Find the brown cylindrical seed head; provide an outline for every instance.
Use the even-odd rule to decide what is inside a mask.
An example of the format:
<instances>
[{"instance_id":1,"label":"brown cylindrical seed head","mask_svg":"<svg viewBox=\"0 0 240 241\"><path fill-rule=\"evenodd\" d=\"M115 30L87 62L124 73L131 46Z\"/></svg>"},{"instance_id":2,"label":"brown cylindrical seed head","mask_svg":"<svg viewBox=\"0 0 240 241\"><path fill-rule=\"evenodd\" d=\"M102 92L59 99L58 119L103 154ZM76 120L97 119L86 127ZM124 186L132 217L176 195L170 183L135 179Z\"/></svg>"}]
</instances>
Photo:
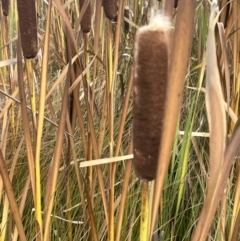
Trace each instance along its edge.
<instances>
[{"instance_id":1,"label":"brown cylindrical seed head","mask_svg":"<svg viewBox=\"0 0 240 241\"><path fill-rule=\"evenodd\" d=\"M37 26L36 17L35 0L17 0L17 6L19 18L20 35L21 39L23 54L25 58L33 58L36 56L37 52Z\"/></svg>"},{"instance_id":2,"label":"brown cylindrical seed head","mask_svg":"<svg viewBox=\"0 0 240 241\"><path fill-rule=\"evenodd\" d=\"M9 14L9 0L2 0L2 9L4 16L8 16Z\"/></svg>"},{"instance_id":3,"label":"brown cylindrical seed head","mask_svg":"<svg viewBox=\"0 0 240 241\"><path fill-rule=\"evenodd\" d=\"M86 33L90 32L91 28L91 6L90 1L85 11L81 21L81 28L82 32ZM83 6L83 5L85 1L86 0L81 0L79 1L80 5L81 10Z\"/></svg>"},{"instance_id":4,"label":"brown cylindrical seed head","mask_svg":"<svg viewBox=\"0 0 240 241\"><path fill-rule=\"evenodd\" d=\"M103 0L102 3L106 17L111 20L115 19L117 15L117 0Z\"/></svg>"},{"instance_id":5,"label":"brown cylindrical seed head","mask_svg":"<svg viewBox=\"0 0 240 241\"><path fill-rule=\"evenodd\" d=\"M134 91L133 114L133 137L134 153L133 166L137 176L141 179L145 179L149 181L155 179L156 175L158 157L164 112L165 95L167 87L168 73L168 33L171 26L168 20L165 16L160 15L147 26L144 26L139 29L136 35L136 39L134 49Z\"/></svg>"},{"instance_id":6,"label":"brown cylindrical seed head","mask_svg":"<svg viewBox=\"0 0 240 241\"><path fill-rule=\"evenodd\" d=\"M178 6L178 0L174 0L174 8L177 8Z\"/></svg>"},{"instance_id":7,"label":"brown cylindrical seed head","mask_svg":"<svg viewBox=\"0 0 240 241\"><path fill-rule=\"evenodd\" d=\"M124 16L125 18L130 19L130 13L131 15L129 7L125 7L124 10ZM129 23L125 21L124 22L124 30L125 34L129 33Z\"/></svg>"}]
</instances>

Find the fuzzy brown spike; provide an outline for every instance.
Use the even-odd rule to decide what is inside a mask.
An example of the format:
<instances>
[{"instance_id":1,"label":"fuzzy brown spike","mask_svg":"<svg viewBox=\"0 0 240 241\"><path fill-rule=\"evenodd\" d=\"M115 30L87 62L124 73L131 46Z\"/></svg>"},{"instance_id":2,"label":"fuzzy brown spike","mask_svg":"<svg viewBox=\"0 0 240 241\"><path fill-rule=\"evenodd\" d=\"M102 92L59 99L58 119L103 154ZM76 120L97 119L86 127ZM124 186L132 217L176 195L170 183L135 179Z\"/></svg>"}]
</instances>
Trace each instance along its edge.
<instances>
[{"instance_id":1,"label":"fuzzy brown spike","mask_svg":"<svg viewBox=\"0 0 240 241\"><path fill-rule=\"evenodd\" d=\"M88 4L84 14L81 21L81 28L82 32L86 33L90 32L91 28L91 5L89 1L89 4ZM85 1L86 0L81 0L79 1L80 5L81 10L83 6L83 5Z\"/></svg>"},{"instance_id":2,"label":"fuzzy brown spike","mask_svg":"<svg viewBox=\"0 0 240 241\"><path fill-rule=\"evenodd\" d=\"M178 0L174 0L174 8L177 8L178 6Z\"/></svg>"},{"instance_id":3,"label":"fuzzy brown spike","mask_svg":"<svg viewBox=\"0 0 240 241\"><path fill-rule=\"evenodd\" d=\"M117 0L103 0L102 2L105 14L108 19L112 20L116 18L117 14L117 8L118 10L117 4Z\"/></svg>"},{"instance_id":4,"label":"fuzzy brown spike","mask_svg":"<svg viewBox=\"0 0 240 241\"><path fill-rule=\"evenodd\" d=\"M36 17L35 0L17 0L17 6L19 18L20 35L21 39L23 54L25 58L33 58L36 56L37 52L37 26Z\"/></svg>"},{"instance_id":5,"label":"fuzzy brown spike","mask_svg":"<svg viewBox=\"0 0 240 241\"><path fill-rule=\"evenodd\" d=\"M8 16L9 14L9 0L2 0L2 9L4 16Z\"/></svg>"},{"instance_id":6,"label":"fuzzy brown spike","mask_svg":"<svg viewBox=\"0 0 240 241\"><path fill-rule=\"evenodd\" d=\"M168 73L168 32L171 26L167 18L159 15L159 20L154 21L147 26L144 26L139 29L136 35L136 40L134 48L134 91L133 114L133 134L134 156L133 165L137 176L141 179L145 179L149 181L155 179L156 175L158 157L164 112L165 95L167 87Z\"/></svg>"}]
</instances>

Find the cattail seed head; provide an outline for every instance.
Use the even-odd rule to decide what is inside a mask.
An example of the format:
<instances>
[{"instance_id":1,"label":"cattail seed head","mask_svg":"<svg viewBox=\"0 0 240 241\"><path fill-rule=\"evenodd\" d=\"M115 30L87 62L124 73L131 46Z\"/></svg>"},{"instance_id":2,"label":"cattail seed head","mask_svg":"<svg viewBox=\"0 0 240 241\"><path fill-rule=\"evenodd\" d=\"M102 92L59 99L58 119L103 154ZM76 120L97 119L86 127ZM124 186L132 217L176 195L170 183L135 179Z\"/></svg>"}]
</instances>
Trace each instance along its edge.
<instances>
[{"instance_id":1,"label":"cattail seed head","mask_svg":"<svg viewBox=\"0 0 240 241\"><path fill-rule=\"evenodd\" d=\"M9 0L2 0L2 9L4 16L8 16L9 14Z\"/></svg>"},{"instance_id":2,"label":"cattail seed head","mask_svg":"<svg viewBox=\"0 0 240 241\"><path fill-rule=\"evenodd\" d=\"M133 134L134 156L133 165L137 176L141 179L152 180L156 178L157 163L161 136L164 111L165 95L167 87L168 73L168 38L169 34L168 33L171 28L171 25L169 21L165 16L159 15L152 20L149 25L140 27L136 35L136 39L134 47L134 91L133 114Z\"/></svg>"},{"instance_id":3,"label":"cattail seed head","mask_svg":"<svg viewBox=\"0 0 240 241\"><path fill-rule=\"evenodd\" d=\"M112 20L116 18L117 14L117 8L118 10L117 4L117 0L103 0L102 3L104 9L105 15L108 19Z\"/></svg>"},{"instance_id":4,"label":"cattail seed head","mask_svg":"<svg viewBox=\"0 0 240 241\"><path fill-rule=\"evenodd\" d=\"M178 0L174 0L174 8L177 8L178 6Z\"/></svg>"},{"instance_id":5,"label":"cattail seed head","mask_svg":"<svg viewBox=\"0 0 240 241\"><path fill-rule=\"evenodd\" d=\"M133 14L129 7L127 6L125 6L124 11L124 17L130 20L133 20ZM128 22L126 21L124 21L124 30L125 34L128 34L129 32L130 27Z\"/></svg>"},{"instance_id":6,"label":"cattail seed head","mask_svg":"<svg viewBox=\"0 0 240 241\"><path fill-rule=\"evenodd\" d=\"M17 0L17 6L19 18L20 35L21 39L23 54L25 58L33 58L36 56L37 52L37 26L36 17L35 0Z\"/></svg>"},{"instance_id":7,"label":"cattail seed head","mask_svg":"<svg viewBox=\"0 0 240 241\"><path fill-rule=\"evenodd\" d=\"M86 33L90 32L91 28L91 6L90 1L85 11L81 21L81 28L82 32ZM83 5L85 1L86 0L80 0L80 7L82 10Z\"/></svg>"}]
</instances>

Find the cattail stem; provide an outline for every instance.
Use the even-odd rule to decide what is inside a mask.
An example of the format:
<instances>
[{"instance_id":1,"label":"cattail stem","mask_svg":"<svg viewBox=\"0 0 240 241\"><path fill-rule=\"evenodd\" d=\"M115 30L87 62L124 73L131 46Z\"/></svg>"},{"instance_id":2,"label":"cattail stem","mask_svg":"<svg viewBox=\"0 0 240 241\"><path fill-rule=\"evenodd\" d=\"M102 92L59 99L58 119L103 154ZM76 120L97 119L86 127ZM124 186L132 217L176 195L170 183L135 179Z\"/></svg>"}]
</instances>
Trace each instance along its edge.
<instances>
[{"instance_id":1,"label":"cattail stem","mask_svg":"<svg viewBox=\"0 0 240 241\"><path fill-rule=\"evenodd\" d=\"M149 211L149 207L148 209L149 203L148 185L148 181L144 180L142 182L142 188L141 205L141 216L140 233L140 241L144 241L148 240L148 233Z\"/></svg>"}]
</instances>

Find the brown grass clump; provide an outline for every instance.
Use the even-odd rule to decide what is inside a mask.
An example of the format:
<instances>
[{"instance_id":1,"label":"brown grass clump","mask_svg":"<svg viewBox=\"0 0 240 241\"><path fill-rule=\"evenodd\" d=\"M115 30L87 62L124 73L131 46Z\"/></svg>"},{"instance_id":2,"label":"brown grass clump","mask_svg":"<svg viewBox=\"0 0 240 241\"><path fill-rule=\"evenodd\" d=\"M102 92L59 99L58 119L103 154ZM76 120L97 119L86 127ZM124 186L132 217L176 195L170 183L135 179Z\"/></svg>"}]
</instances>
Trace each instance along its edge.
<instances>
[{"instance_id":1,"label":"brown grass clump","mask_svg":"<svg viewBox=\"0 0 240 241\"><path fill-rule=\"evenodd\" d=\"M117 4L117 0L103 0L102 2L105 14L106 17L111 20L115 19L117 15L117 8L118 10Z\"/></svg>"},{"instance_id":2,"label":"brown grass clump","mask_svg":"<svg viewBox=\"0 0 240 241\"><path fill-rule=\"evenodd\" d=\"M89 1L89 4L87 6L82 18L81 23L81 28L82 32L86 33L90 32L91 28L91 5ZM85 0L80 0L80 7L82 10L83 5Z\"/></svg>"},{"instance_id":3,"label":"brown grass clump","mask_svg":"<svg viewBox=\"0 0 240 241\"><path fill-rule=\"evenodd\" d=\"M17 6L19 18L19 23L21 40L22 46L23 54L25 58L33 58L36 56L37 52L37 27L36 16L35 1L31 0L18 0L17 2Z\"/></svg>"},{"instance_id":4,"label":"brown grass clump","mask_svg":"<svg viewBox=\"0 0 240 241\"><path fill-rule=\"evenodd\" d=\"M8 16L9 14L9 0L2 0L2 9L4 16Z\"/></svg>"},{"instance_id":5,"label":"brown grass clump","mask_svg":"<svg viewBox=\"0 0 240 241\"><path fill-rule=\"evenodd\" d=\"M133 126L134 161L133 162L135 171L138 177L147 180L153 180L156 175L158 152L160 144L160 138L162 130L162 125L164 110L165 95L167 86L168 74L168 33L170 26L168 19L160 14L147 26L141 27L138 31L136 35L134 63L134 89Z\"/></svg>"}]
</instances>

